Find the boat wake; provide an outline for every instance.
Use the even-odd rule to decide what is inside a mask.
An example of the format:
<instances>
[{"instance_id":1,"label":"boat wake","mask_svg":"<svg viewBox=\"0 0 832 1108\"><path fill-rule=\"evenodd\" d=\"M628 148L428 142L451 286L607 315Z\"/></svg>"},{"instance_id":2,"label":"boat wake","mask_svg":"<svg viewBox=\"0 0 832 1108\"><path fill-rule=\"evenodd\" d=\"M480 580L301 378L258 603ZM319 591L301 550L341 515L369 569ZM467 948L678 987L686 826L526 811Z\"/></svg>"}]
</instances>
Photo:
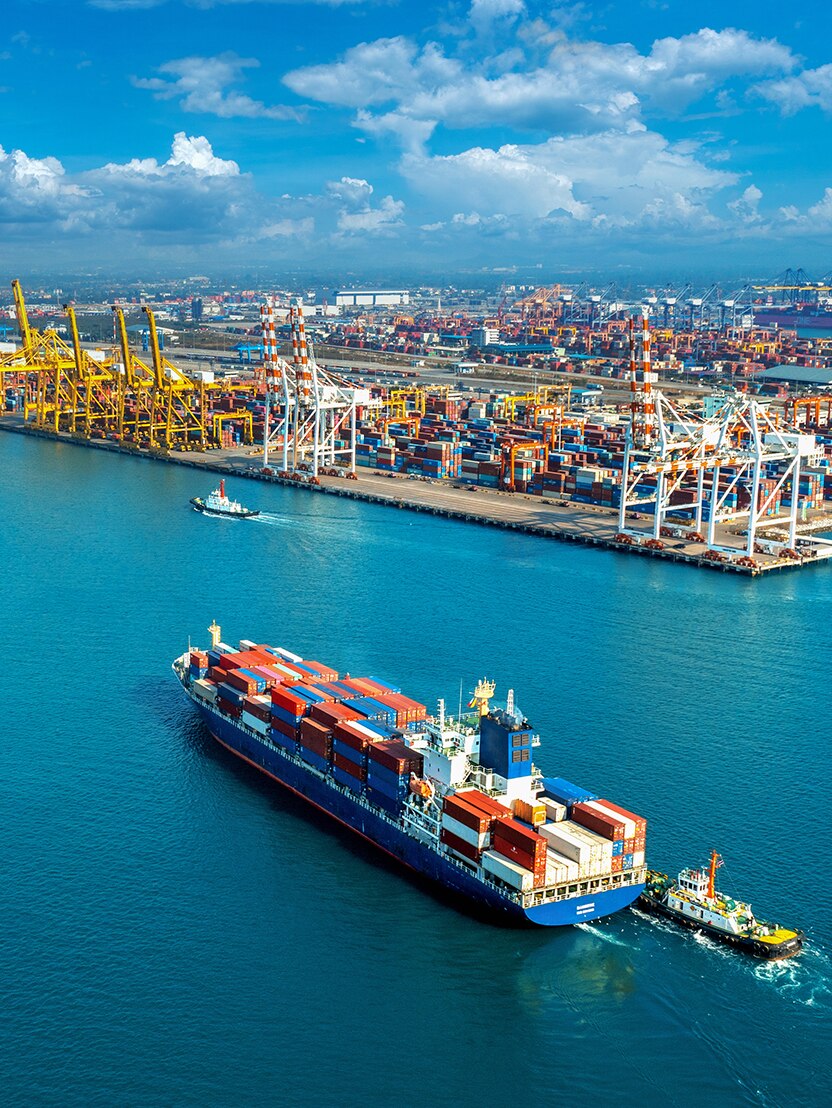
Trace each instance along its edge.
<instances>
[{"instance_id":1,"label":"boat wake","mask_svg":"<svg viewBox=\"0 0 832 1108\"><path fill-rule=\"evenodd\" d=\"M760 963L754 968L755 976L760 982L774 987L786 998L793 1002L822 1011L832 1010L832 959L827 953L807 945L797 957L782 961Z\"/></svg>"},{"instance_id":2,"label":"boat wake","mask_svg":"<svg viewBox=\"0 0 832 1108\"><path fill-rule=\"evenodd\" d=\"M631 949L631 944L620 938L612 934L607 930L591 923L578 923L576 927L580 930L590 934L606 943L620 947Z\"/></svg>"}]
</instances>

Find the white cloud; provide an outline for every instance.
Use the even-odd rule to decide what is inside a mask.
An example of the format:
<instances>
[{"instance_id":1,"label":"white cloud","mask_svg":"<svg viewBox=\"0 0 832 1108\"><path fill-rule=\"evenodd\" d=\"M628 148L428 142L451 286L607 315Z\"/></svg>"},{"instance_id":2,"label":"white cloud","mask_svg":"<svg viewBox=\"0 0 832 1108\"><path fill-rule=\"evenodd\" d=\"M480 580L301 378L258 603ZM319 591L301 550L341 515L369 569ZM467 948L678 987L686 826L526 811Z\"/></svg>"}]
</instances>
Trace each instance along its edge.
<instances>
[{"instance_id":1,"label":"white cloud","mask_svg":"<svg viewBox=\"0 0 832 1108\"><path fill-rule=\"evenodd\" d=\"M790 50L775 40L757 38L742 30L705 28L683 37L658 39L646 55L631 44L567 39L562 32L529 34L529 24L521 24L513 41L504 37L500 54L468 63L447 56L435 42L422 47L403 36L366 42L350 49L336 62L293 70L283 80L296 93L328 104L361 109L356 124L366 131L397 134L406 146L413 148L439 123L450 128L509 126L522 129L542 129L553 134L589 133L640 121L646 113L675 116L732 80L788 73L796 62ZM522 6L491 0L483 4L481 14L520 13ZM545 57L532 62L545 39ZM372 108L386 108L381 115L372 115Z\"/></svg>"},{"instance_id":2,"label":"white cloud","mask_svg":"<svg viewBox=\"0 0 832 1108\"><path fill-rule=\"evenodd\" d=\"M752 88L751 92L755 93L779 107L783 115L790 116L807 107L820 107L824 112L832 113L832 64L828 64L815 69L806 70L796 75L779 80L759 83Z\"/></svg>"},{"instance_id":3,"label":"white cloud","mask_svg":"<svg viewBox=\"0 0 832 1108\"><path fill-rule=\"evenodd\" d=\"M110 11L145 10L162 6L175 0L87 0L90 6ZM296 4L299 0L184 0L189 6L204 9L229 5L260 4L272 4L277 5ZM342 7L359 6L372 0L304 0L302 2L317 6Z\"/></svg>"},{"instance_id":4,"label":"white cloud","mask_svg":"<svg viewBox=\"0 0 832 1108\"><path fill-rule=\"evenodd\" d=\"M564 215L573 221L610 229L660 221L662 217L678 222L702 223L706 215L705 200L737 181L734 174L708 167L687 149L675 146L654 131L608 131L591 137L554 138L538 145L507 145L497 149L473 148L456 155L404 157L401 168L414 189L429 197L438 215L468 211L482 216L513 215L534 221Z\"/></svg>"},{"instance_id":5,"label":"white cloud","mask_svg":"<svg viewBox=\"0 0 832 1108\"><path fill-rule=\"evenodd\" d=\"M401 218L405 207L404 203L388 195L383 198L377 208L372 206L373 187L366 179L344 176L338 181L328 182L326 187L328 195L339 205L337 220L338 231L345 234L366 233L389 233L394 229L404 225Z\"/></svg>"},{"instance_id":6,"label":"white cloud","mask_svg":"<svg viewBox=\"0 0 832 1108\"><path fill-rule=\"evenodd\" d=\"M740 220L746 223L753 223L759 221L760 217L758 207L763 195L762 191L752 183L747 187L739 198L729 202L728 207Z\"/></svg>"},{"instance_id":7,"label":"white cloud","mask_svg":"<svg viewBox=\"0 0 832 1108\"><path fill-rule=\"evenodd\" d=\"M433 88L452 80L463 72L461 63L448 59L437 44L431 42L421 49L414 43L400 35L357 45L348 50L340 61L293 70L284 77L284 83L297 94L327 103L345 107L364 108L368 106L404 101L424 88Z\"/></svg>"},{"instance_id":8,"label":"white cloud","mask_svg":"<svg viewBox=\"0 0 832 1108\"><path fill-rule=\"evenodd\" d=\"M132 83L138 88L151 91L157 100L179 99L181 108L186 112L211 114L224 118L237 118L300 119L300 114L296 109L284 106L270 106L228 87L241 80L245 70L259 67L260 62L252 58L242 58L231 51L212 57L193 56L169 61L158 68L163 77L144 78L132 77Z\"/></svg>"},{"instance_id":9,"label":"white cloud","mask_svg":"<svg viewBox=\"0 0 832 1108\"><path fill-rule=\"evenodd\" d=\"M522 0L472 0L469 11L469 21L478 34L484 35L494 31L497 27L502 28L508 23L515 22L525 11L525 5Z\"/></svg>"}]
</instances>

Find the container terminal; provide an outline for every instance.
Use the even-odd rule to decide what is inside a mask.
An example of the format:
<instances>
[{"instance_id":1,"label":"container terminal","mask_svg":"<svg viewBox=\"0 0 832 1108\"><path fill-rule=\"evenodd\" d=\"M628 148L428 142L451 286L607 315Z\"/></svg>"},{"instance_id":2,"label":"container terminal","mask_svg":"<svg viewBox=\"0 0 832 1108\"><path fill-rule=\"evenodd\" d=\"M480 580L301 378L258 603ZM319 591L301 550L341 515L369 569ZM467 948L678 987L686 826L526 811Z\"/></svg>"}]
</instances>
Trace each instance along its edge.
<instances>
[{"instance_id":1,"label":"container terminal","mask_svg":"<svg viewBox=\"0 0 832 1108\"><path fill-rule=\"evenodd\" d=\"M435 715L393 685L375 678L357 678L283 648L242 640L237 650L221 642L221 627L211 624L211 649L187 651L173 662L174 673L215 739L230 751L404 865L492 918L523 924L562 926L605 917L634 903L646 888L646 819L562 778L544 778L534 766L533 753L541 741L509 692L503 708L493 704L495 683L484 679L477 683L468 706L474 712L451 718L440 698Z\"/></svg>"},{"instance_id":2,"label":"container terminal","mask_svg":"<svg viewBox=\"0 0 832 1108\"><path fill-rule=\"evenodd\" d=\"M567 374L508 393L494 388L480 373L460 387L399 379L397 387L374 380L374 374L320 365L308 341L302 304L294 300L283 317L269 297L260 304L260 359L229 377L175 365L164 353L152 307L143 305L148 350L143 357L130 345L123 307L112 306L114 347L94 350L81 342L75 308L64 306L68 341L55 329L31 326L21 286L16 280L13 289L19 340L0 354L0 385L4 398L0 428L55 435L105 447L368 499L752 575L825 560L832 547L824 532L832 529L832 398L819 394L772 398L738 387L707 395L664 383L668 360L651 322L652 305L605 324L625 353L614 368L617 380L595 389L577 389ZM277 333L288 326L289 350L284 354ZM775 349L783 335L773 331Z\"/></svg>"}]
</instances>

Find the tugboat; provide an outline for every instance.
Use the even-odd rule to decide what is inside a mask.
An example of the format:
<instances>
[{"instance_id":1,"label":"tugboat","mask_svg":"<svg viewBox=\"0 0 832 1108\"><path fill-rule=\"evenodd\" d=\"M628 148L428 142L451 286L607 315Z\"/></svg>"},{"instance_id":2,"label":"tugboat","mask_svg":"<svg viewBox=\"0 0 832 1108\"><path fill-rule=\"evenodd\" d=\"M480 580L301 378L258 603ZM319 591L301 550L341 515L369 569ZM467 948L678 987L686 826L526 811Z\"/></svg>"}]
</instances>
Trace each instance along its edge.
<instances>
[{"instance_id":1,"label":"tugboat","mask_svg":"<svg viewBox=\"0 0 832 1108\"><path fill-rule=\"evenodd\" d=\"M646 887L638 899L638 906L649 912L664 915L680 925L706 934L717 940L735 946L753 956L769 960L785 959L800 952L804 939L803 933L756 919L749 904L737 901L715 890L716 869L723 864L720 855L713 851L708 869L684 869L675 882L667 874L648 870Z\"/></svg>"},{"instance_id":2,"label":"tugboat","mask_svg":"<svg viewBox=\"0 0 832 1108\"><path fill-rule=\"evenodd\" d=\"M205 513L236 518L249 518L258 516L261 512L246 508L236 501L231 500L226 496L224 479L221 479L219 488L212 491L207 498L196 497L189 500L195 510Z\"/></svg>"}]
</instances>

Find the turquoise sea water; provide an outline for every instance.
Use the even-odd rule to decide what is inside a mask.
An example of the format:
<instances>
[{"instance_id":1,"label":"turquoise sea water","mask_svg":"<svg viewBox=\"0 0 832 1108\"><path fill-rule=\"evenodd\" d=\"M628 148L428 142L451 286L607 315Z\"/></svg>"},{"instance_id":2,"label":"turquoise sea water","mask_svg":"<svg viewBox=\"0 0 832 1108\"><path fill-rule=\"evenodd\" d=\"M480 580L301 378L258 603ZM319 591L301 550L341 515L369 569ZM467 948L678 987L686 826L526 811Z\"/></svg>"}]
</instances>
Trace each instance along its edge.
<instances>
[{"instance_id":1,"label":"turquoise sea water","mask_svg":"<svg viewBox=\"0 0 832 1108\"><path fill-rule=\"evenodd\" d=\"M188 497L210 491L212 475L0 433L0 551L4 665L0 761L4 926L0 948L2 1101L11 1105L551 1105L603 1095L608 1104L822 1105L832 1098L832 895L829 882L829 735L826 684L832 634L832 566L752 581L258 484L233 483L228 490L267 513L260 522L212 520L187 509ZM806 929L809 947L796 962L767 966L630 911L598 924L554 931L506 931L469 918L215 746L178 690L169 663L191 640L205 644L214 617L228 640L273 641L348 671L392 678L420 700L455 702L484 673L509 689L543 736L539 765L596 789L649 817L648 861L663 868L703 861L713 846L726 856L723 886L750 899L760 913Z\"/></svg>"}]
</instances>

